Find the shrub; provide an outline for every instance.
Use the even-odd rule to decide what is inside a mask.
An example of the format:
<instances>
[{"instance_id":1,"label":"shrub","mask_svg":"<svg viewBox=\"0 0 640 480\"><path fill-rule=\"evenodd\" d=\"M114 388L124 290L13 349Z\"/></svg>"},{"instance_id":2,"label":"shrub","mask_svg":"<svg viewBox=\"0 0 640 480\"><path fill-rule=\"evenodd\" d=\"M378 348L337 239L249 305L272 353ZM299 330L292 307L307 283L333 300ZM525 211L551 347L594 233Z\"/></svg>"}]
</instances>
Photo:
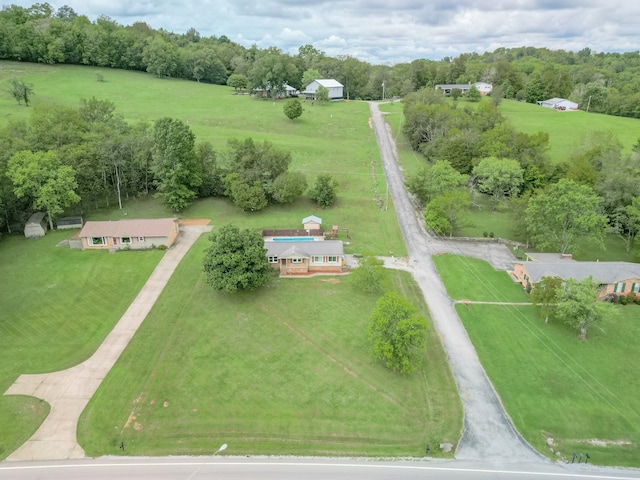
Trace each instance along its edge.
<instances>
[{"instance_id":1,"label":"shrub","mask_svg":"<svg viewBox=\"0 0 640 480\"><path fill-rule=\"evenodd\" d=\"M626 296L627 302L627 304L631 304L635 302L636 298L636 294L634 292L630 291L631 292L628 292Z\"/></svg>"},{"instance_id":2,"label":"shrub","mask_svg":"<svg viewBox=\"0 0 640 480\"><path fill-rule=\"evenodd\" d=\"M628 301L628 297L623 295L620 295L619 297L618 295L619 303L623 305L627 305Z\"/></svg>"},{"instance_id":3,"label":"shrub","mask_svg":"<svg viewBox=\"0 0 640 480\"><path fill-rule=\"evenodd\" d=\"M487 233L489 232L485 231L483 233L483 237L486 238L487 238L489 234Z\"/></svg>"},{"instance_id":4,"label":"shrub","mask_svg":"<svg viewBox=\"0 0 640 480\"><path fill-rule=\"evenodd\" d=\"M163 244L161 244L157 246L158 250L166 250L167 248L167 246Z\"/></svg>"}]
</instances>

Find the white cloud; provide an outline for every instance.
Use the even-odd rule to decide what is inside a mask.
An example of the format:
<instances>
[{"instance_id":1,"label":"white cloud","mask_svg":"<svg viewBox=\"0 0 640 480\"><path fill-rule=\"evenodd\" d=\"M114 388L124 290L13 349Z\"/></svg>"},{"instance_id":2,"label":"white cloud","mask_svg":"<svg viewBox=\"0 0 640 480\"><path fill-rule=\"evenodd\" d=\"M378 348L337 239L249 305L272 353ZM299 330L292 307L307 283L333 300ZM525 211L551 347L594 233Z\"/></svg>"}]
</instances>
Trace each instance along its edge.
<instances>
[{"instance_id":1,"label":"white cloud","mask_svg":"<svg viewBox=\"0 0 640 480\"><path fill-rule=\"evenodd\" d=\"M167 0L146 1L100 0L62 0L50 2L56 8L66 4L92 20L104 13L123 25L143 20L153 27L181 33L192 27L205 36L224 35L246 47L256 42L260 47L275 46L294 53L300 45L311 44L331 55L353 55L373 63L395 63L423 57L434 59L475 51L480 53L502 47L534 46L553 49L578 50L588 47L595 51L614 51L637 50L637 26L640 22L640 3L623 0L499 0L481 3L476 0L430 0L299 0L185 0L178 2ZM36 0L11 0L17 5L30 6Z\"/></svg>"}]
</instances>

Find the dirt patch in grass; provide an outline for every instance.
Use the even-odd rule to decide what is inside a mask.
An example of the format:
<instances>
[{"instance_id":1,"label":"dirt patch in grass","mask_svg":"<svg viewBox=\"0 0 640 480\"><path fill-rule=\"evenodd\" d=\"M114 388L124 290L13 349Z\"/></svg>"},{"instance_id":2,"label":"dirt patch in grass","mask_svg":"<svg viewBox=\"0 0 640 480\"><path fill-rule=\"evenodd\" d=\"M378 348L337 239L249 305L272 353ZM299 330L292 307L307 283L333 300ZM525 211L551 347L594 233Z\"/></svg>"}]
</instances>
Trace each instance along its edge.
<instances>
[{"instance_id":1,"label":"dirt patch in grass","mask_svg":"<svg viewBox=\"0 0 640 480\"><path fill-rule=\"evenodd\" d=\"M595 439L590 439L584 442L590 445L607 447L608 446L626 446L633 445L633 442L626 440L603 440L593 438Z\"/></svg>"},{"instance_id":2,"label":"dirt patch in grass","mask_svg":"<svg viewBox=\"0 0 640 480\"><path fill-rule=\"evenodd\" d=\"M325 279L322 279L319 281L331 284L337 284L341 283L341 280L338 278L329 278Z\"/></svg>"},{"instance_id":3,"label":"dirt patch in grass","mask_svg":"<svg viewBox=\"0 0 640 480\"><path fill-rule=\"evenodd\" d=\"M179 219L179 225L182 226L203 226L208 225L211 221L211 219L189 219L183 218L185 219Z\"/></svg>"}]
</instances>

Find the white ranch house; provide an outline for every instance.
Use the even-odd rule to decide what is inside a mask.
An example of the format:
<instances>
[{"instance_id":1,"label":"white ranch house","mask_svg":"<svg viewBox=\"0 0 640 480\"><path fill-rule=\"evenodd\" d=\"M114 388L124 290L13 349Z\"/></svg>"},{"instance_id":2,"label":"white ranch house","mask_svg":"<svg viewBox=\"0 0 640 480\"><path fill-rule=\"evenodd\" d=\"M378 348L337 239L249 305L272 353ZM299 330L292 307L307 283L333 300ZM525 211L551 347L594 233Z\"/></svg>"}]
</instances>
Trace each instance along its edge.
<instances>
[{"instance_id":1,"label":"white ranch house","mask_svg":"<svg viewBox=\"0 0 640 480\"><path fill-rule=\"evenodd\" d=\"M474 82L476 83L462 84L439 84L435 85L435 89L439 89L443 91L447 95L451 94L452 90L457 89L461 90L463 95L468 92L472 85L476 87L476 88L483 96L491 93L492 89L492 84L484 82Z\"/></svg>"}]
</instances>

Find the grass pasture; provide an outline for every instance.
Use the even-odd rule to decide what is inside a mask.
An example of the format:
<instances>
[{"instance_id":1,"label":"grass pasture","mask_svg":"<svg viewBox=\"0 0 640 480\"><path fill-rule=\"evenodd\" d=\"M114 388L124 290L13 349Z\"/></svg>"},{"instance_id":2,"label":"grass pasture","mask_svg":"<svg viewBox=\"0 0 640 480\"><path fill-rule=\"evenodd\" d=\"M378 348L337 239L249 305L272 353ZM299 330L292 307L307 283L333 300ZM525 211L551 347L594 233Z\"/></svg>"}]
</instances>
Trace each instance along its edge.
<instances>
[{"instance_id":1,"label":"grass pasture","mask_svg":"<svg viewBox=\"0 0 640 480\"><path fill-rule=\"evenodd\" d=\"M253 454L404 456L423 456L425 444L437 445L445 439L455 444L461 432L462 407L439 340L430 324L424 368L407 377L392 374L369 358L367 335L368 316L378 297L362 294L353 289L350 277L318 277L307 279L277 279L256 292L233 295L217 293L207 286L200 270L206 239L202 237L181 263L155 307L85 410L79 426L79 439L88 455L119 454L118 446L124 441L127 455L212 454L222 442L230 445L226 453L234 455ZM390 272L389 288L399 291L428 316L420 291L405 272Z\"/></svg>"},{"instance_id":2,"label":"grass pasture","mask_svg":"<svg viewBox=\"0 0 640 480\"><path fill-rule=\"evenodd\" d=\"M23 373L39 373L59 370L76 365L91 355L127 308L162 256L162 251L107 253L74 251L66 247L56 247L57 243L71 236L71 231L57 231L36 240L28 240L23 237L11 237L4 239L0 246L0 396L0 460L31 436L45 417L49 408L47 404L31 397L1 395Z\"/></svg>"},{"instance_id":3,"label":"grass pasture","mask_svg":"<svg viewBox=\"0 0 640 480\"><path fill-rule=\"evenodd\" d=\"M638 140L640 136L640 120L631 118L613 116L587 112L582 110L562 112L532 104L510 100L503 100L499 107L500 112L507 118L517 130L530 134L543 131L548 133L550 146L549 153L553 163L559 163L566 160L576 146L580 144L581 140L595 132L611 131L617 136L623 146L623 153L629 153L632 147ZM579 108L587 108L584 104Z\"/></svg>"},{"instance_id":4,"label":"grass pasture","mask_svg":"<svg viewBox=\"0 0 640 480\"><path fill-rule=\"evenodd\" d=\"M533 306L458 304L456 309L477 351L483 365L520 433L538 450L551 458L571 460L573 452L589 453L592 463L603 465L639 466L640 451L640 384L636 381L640 370L640 359L636 353L640 348L639 308L633 305L617 307L618 315L590 328L587 342L578 341L576 332L554 318L547 325ZM497 272L484 261L452 255L434 256L434 262L441 275L450 296L455 299L466 298L483 301L520 302L529 298L520 286L509 280L505 272ZM552 442L557 454L551 451L547 441Z\"/></svg>"},{"instance_id":5,"label":"grass pasture","mask_svg":"<svg viewBox=\"0 0 640 480\"><path fill-rule=\"evenodd\" d=\"M229 139L250 137L257 141L267 140L292 153L291 169L305 173L311 186L319 173L331 173L339 182L336 206L323 210L305 199L292 206L271 206L261 212L246 214L224 200L206 199L180 215L187 217L194 215L213 219L214 224L233 220L256 228L300 228L300 219L312 213L321 217L329 230L334 225L347 229L353 238L350 250L362 253L403 256L406 252L392 204L385 205L386 183L374 132L369 126L369 106L362 102L335 102L325 107L304 102L304 115L292 122L283 113L283 102L255 99L248 95L234 95L229 87L164 78L160 79L146 73L67 65L45 65L0 61L0 86L15 75L34 85L33 106L55 103L73 107L80 106L80 99L94 97L111 101L128 122L151 121L167 116L188 122L195 134L197 142L211 141L223 163ZM33 109L17 106L8 94L0 97L0 126L14 119L27 119ZM127 202L124 208L131 219L133 208L142 216L164 216L173 214L156 202ZM121 218L118 211L108 209L84 215L88 219ZM96 81L96 73L102 74L105 82Z\"/></svg>"}]
</instances>

